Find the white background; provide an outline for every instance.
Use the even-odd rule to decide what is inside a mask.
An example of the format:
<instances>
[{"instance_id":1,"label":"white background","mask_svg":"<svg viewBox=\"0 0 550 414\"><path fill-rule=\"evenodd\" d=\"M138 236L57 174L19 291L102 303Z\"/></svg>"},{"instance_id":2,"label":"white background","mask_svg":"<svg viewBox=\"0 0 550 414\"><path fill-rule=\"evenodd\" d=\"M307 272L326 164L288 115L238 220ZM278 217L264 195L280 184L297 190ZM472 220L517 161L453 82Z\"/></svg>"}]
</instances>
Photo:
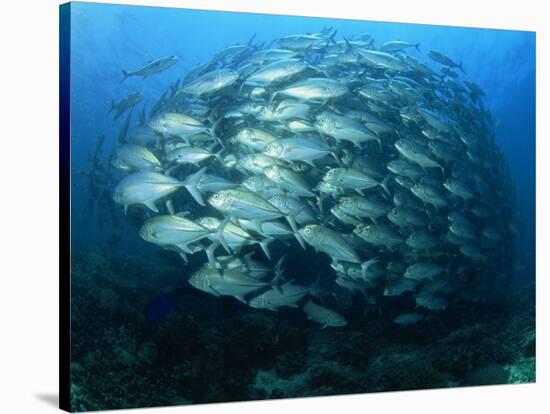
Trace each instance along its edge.
<instances>
[{"instance_id":1,"label":"white background","mask_svg":"<svg viewBox=\"0 0 550 414\"><path fill-rule=\"evenodd\" d=\"M56 411L58 376L58 57L58 2L54 0L13 0L0 4L0 207L0 413L39 413ZM545 134L548 117L548 41L550 18L542 1L399 0L381 1L336 0L332 1L292 0L251 1L247 0L136 1L139 4L377 20L532 30L537 31L537 328L537 385L485 387L454 390L421 391L321 398L151 409L143 412L154 413L184 412L189 413L259 413L265 414L295 411L323 413L354 412L458 413L550 413L548 339L549 314L548 281L548 190L548 165L542 165L550 156ZM121 3L137 3L134 1L117 1Z\"/></svg>"}]
</instances>

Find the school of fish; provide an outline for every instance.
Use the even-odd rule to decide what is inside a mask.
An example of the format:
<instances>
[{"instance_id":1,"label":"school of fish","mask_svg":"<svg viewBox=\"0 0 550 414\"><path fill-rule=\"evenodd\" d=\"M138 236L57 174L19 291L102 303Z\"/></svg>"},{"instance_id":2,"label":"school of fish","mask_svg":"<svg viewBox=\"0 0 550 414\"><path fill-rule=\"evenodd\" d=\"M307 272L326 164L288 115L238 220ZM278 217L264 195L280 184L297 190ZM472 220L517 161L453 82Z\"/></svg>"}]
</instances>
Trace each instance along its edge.
<instances>
[{"instance_id":1,"label":"school of fish","mask_svg":"<svg viewBox=\"0 0 550 414\"><path fill-rule=\"evenodd\" d=\"M503 154L495 144L495 126L483 102L484 92L474 83L467 80L463 67L441 52L430 51L423 60L419 44L395 40L378 46L369 34L339 39L334 28L325 28L319 33L290 35L262 45L252 38L248 43L230 46L186 74L159 97L135 128L130 126L131 111L145 97L137 91L112 104L116 119L128 112L111 164L122 173L112 197L122 208L147 210L139 235L145 241L175 252L187 262L189 255L203 255L203 265L191 270L188 282L195 288L215 296L230 296L253 308L275 310L282 307L300 307L308 318L324 327L340 327L349 323L343 315L325 305L316 293L318 285L285 276L284 257L271 257L271 243L285 243L289 249L313 250L330 260L330 277L322 281L326 289L358 295L367 307L396 296L408 296L412 303L410 311L397 316L393 322L400 325L416 324L431 312L440 312L462 294L464 282L475 278L478 284L501 267L519 230L514 210L514 195ZM123 77L149 77L166 70L175 71L177 56L153 60L140 69L123 71Z\"/></svg>"}]
</instances>

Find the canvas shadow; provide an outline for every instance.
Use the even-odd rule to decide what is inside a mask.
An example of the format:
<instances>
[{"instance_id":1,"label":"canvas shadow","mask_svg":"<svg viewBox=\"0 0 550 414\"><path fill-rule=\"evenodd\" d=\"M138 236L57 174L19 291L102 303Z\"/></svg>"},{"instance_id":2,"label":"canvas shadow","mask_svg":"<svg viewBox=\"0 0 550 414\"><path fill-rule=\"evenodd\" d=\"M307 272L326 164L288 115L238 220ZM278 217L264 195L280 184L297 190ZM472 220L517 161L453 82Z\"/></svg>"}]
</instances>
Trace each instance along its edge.
<instances>
[{"instance_id":1,"label":"canvas shadow","mask_svg":"<svg viewBox=\"0 0 550 414\"><path fill-rule=\"evenodd\" d=\"M40 394L35 394L35 397L40 400L49 405L53 406L57 408L59 405L59 395L56 393L44 393Z\"/></svg>"}]
</instances>

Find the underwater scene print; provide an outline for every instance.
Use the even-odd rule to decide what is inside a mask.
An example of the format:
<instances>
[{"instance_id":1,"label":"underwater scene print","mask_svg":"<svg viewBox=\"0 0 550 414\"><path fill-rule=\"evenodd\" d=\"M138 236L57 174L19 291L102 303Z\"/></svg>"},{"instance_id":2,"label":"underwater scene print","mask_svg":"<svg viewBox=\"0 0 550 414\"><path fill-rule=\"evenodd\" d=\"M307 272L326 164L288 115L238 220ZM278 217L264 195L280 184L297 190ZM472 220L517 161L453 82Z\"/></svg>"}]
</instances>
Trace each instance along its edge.
<instances>
[{"instance_id":1,"label":"underwater scene print","mask_svg":"<svg viewBox=\"0 0 550 414\"><path fill-rule=\"evenodd\" d=\"M81 411L529 382L535 382L535 36L533 32L83 3L70 3L71 135L71 411Z\"/></svg>"}]
</instances>

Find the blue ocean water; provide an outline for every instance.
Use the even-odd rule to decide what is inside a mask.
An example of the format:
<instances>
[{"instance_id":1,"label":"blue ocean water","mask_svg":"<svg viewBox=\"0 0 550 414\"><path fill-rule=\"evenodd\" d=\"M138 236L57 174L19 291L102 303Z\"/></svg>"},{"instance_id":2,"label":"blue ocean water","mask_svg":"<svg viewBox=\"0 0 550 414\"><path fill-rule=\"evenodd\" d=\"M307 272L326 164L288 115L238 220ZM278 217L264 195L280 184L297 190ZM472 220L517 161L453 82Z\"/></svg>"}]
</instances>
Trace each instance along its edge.
<instances>
[{"instance_id":1,"label":"blue ocean water","mask_svg":"<svg viewBox=\"0 0 550 414\"><path fill-rule=\"evenodd\" d=\"M273 320L248 320L238 327L213 325L220 311L230 317L245 314L239 304L216 303L214 298L196 300L197 314L177 315L181 290L170 291L184 282L191 270L183 266L173 275L179 259L158 254L158 249L138 237L139 224L123 214L121 205L108 205L114 184L91 186L85 174L93 168L92 157L100 135L105 137L100 156L102 164L108 169L110 155L119 145L118 136L126 115L115 121L107 113L112 103L137 90L146 96L137 107L150 109L162 93L195 66L208 61L222 49L235 44L260 43L297 33L316 33L329 26L337 31L336 39L353 38L362 33L370 33L377 47L388 41L399 40L420 44L419 50L409 49L407 53L437 68L426 56L430 50L440 51L463 65L466 79L475 82L485 93L484 104L491 113L496 133L496 144L504 152L516 195L516 206L520 221L520 231L515 243L516 259L511 259L510 268L514 267L513 280L523 287L535 281L535 33L518 31L313 18L81 3L71 5L71 105L72 237L73 255L79 257L79 274L102 282L82 282L83 291L93 285L92 293L77 298L99 306L100 321L111 320L105 342L100 341L101 322L77 321L73 335L85 338L95 335L95 339L75 352L75 381L76 409L115 408L144 405L147 397L151 405L284 396L315 395L320 393L353 392L483 383L488 372L496 377L503 374L496 366L515 366L507 357L510 350L474 361L471 367L487 369L478 377L452 377L436 357L431 360L425 382L410 384L403 379L382 389L365 389L351 383L347 389L332 388L326 391L314 386L296 392L272 389L244 394L238 384L227 385L227 389L204 392L187 388L190 378L161 377L152 392L140 400L123 386L124 379L114 385L120 395L107 400L93 395L82 373L94 364L129 373L135 368L147 383L158 367L178 367L189 372L197 368L190 359L158 356L175 351L178 341L166 333L178 328L188 329L190 334L201 335L196 320L222 332L233 328L241 335L265 335ZM307 350L319 345L316 330L301 320L293 327L284 326L286 334L284 344L266 346L267 352L278 352L286 347L292 350L288 359L305 354L298 330L310 332ZM172 55L179 57L177 64L163 72L144 79L136 77L122 81L122 70L135 70L151 60ZM259 358L254 359L258 366L242 383L262 382L259 369L271 374L289 363ZM416 334L388 333L389 327L381 326L378 333L388 344L406 346L422 342ZM140 327L143 308L146 320L151 315L166 315L174 319ZM465 315L454 315L450 324L457 327L461 318L474 325ZM421 333L426 338L438 338L433 330ZM201 357L198 366L205 368L209 357ZM98 354L116 354L106 362ZM384 365L384 355L372 357ZM136 109L132 123L138 123L138 113ZM144 295L142 283L151 289ZM156 294L161 294L161 302L155 302ZM510 329L516 334L521 324ZM364 364L358 356L354 364ZM213 368L204 371L214 376ZM161 269L153 275L149 269ZM523 346L523 337L515 340ZM425 374L427 367L417 368ZM233 399L231 386L237 391ZM291 313L284 323L294 318ZM485 329L479 336L489 335ZM298 370L307 371L307 364ZM93 260L87 255L93 251Z\"/></svg>"},{"instance_id":2,"label":"blue ocean water","mask_svg":"<svg viewBox=\"0 0 550 414\"><path fill-rule=\"evenodd\" d=\"M486 105L500 125L497 131L497 142L506 155L517 190L518 207L523 223L519 248L525 251L526 258L534 254L535 200L535 34L531 32L344 20L204 11L166 8L99 5L73 2L72 25L72 128L73 132L72 171L86 168L88 154L93 151L98 135L102 132L106 133L105 153L109 152L115 145L122 118L116 123L104 115L111 102L139 90L146 95L145 104L150 107L165 89L193 67L208 60L222 49L233 44L246 43L254 34L257 41L267 41L290 34L316 32L328 25L338 30L338 36L348 37L367 32L375 38L377 44L396 39L419 43L421 52L411 51L412 56L425 56L430 49L442 51L457 62L462 62L468 78L478 84L486 93ZM174 54L180 59L176 66L165 72L147 79L132 78L121 84L122 69L139 68L149 60ZM92 241L93 228L87 230L85 240ZM77 231L79 223L75 222L75 244L80 242ZM530 266L530 276L534 275L534 268ZM78 205L78 191L74 196Z\"/></svg>"}]
</instances>

